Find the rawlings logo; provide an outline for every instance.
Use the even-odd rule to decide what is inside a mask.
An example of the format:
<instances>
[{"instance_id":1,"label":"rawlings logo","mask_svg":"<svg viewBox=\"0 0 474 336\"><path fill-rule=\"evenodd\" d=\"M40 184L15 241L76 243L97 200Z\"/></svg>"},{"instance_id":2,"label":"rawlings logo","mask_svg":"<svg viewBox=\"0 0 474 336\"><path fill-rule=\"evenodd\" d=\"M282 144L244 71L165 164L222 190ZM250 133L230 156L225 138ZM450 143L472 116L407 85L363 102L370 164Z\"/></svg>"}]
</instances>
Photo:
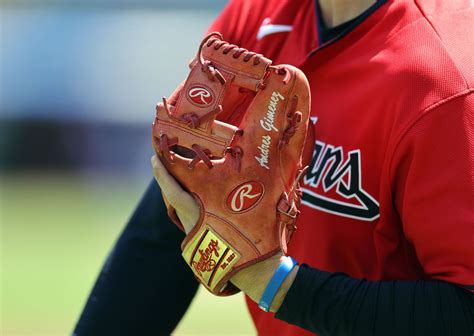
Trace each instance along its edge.
<instances>
[{"instance_id":1,"label":"rawlings logo","mask_svg":"<svg viewBox=\"0 0 474 336\"><path fill-rule=\"evenodd\" d=\"M231 192L227 198L226 204L232 211L237 212L242 212L250 209L257 205L257 203L262 199L264 189L262 184L258 182L254 181L250 181L239 185Z\"/></svg>"},{"instance_id":2,"label":"rawlings logo","mask_svg":"<svg viewBox=\"0 0 474 336\"><path fill-rule=\"evenodd\" d=\"M188 91L188 96L192 101L193 102L199 105L203 105L203 106L211 104L213 100L213 96L209 90L203 87L199 86L191 87Z\"/></svg>"},{"instance_id":3,"label":"rawlings logo","mask_svg":"<svg viewBox=\"0 0 474 336\"><path fill-rule=\"evenodd\" d=\"M216 257L219 257L219 250L218 241L211 239L208 246L205 250L199 249L200 257L198 261L193 261L192 266L196 271L199 276L201 276L202 272L209 272L213 270L216 265L216 261L212 257L214 253Z\"/></svg>"},{"instance_id":4,"label":"rawlings logo","mask_svg":"<svg viewBox=\"0 0 474 336\"><path fill-rule=\"evenodd\" d=\"M240 254L230 245L224 240L206 224L203 224L202 229L193 236L186 244L183 250L183 256L194 273L207 288L214 289L221 279L230 271L240 258Z\"/></svg>"}]
</instances>

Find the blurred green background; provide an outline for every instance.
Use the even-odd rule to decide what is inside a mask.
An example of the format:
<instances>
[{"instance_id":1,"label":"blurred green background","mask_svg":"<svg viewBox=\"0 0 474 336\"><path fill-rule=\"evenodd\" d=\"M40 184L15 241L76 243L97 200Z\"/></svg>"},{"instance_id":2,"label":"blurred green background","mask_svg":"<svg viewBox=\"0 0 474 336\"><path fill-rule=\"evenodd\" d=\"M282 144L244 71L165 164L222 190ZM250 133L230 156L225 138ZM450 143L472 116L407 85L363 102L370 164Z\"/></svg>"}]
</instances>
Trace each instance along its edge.
<instances>
[{"instance_id":1,"label":"blurred green background","mask_svg":"<svg viewBox=\"0 0 474 336\"><path fill-rule=\"evenodd\" d=\"M34 335L68 335L72 330L108 251L121 231L148 182L132 183L118 176L89 176L45 174L31 175L8 174L1 176L1 323L0 334L5 336ZM242 295L238 295L228 298L215 297L200 289L189 310L174 334L179 335L255 335ZM208 327L212 322L212 330Z\"/></svg>"},{"instance_id":2,"label":"blurred green background","mask_svg":"<svg viewBox=\"0 0 474 336\"><path fill-rule=\"evenodd\" d=\"M70 334L106 257L151 179L150 158L152 154L150 128L155 112L155 104L164 95L169 95L188 72L187 66L208 26L223 8L227 0L37 0L0 0L0 317L0 336L50 336ZM176 335L255 335L242 295L218 299L200 289L187 314L175 332Z\"/></svg>"}]
</instances>

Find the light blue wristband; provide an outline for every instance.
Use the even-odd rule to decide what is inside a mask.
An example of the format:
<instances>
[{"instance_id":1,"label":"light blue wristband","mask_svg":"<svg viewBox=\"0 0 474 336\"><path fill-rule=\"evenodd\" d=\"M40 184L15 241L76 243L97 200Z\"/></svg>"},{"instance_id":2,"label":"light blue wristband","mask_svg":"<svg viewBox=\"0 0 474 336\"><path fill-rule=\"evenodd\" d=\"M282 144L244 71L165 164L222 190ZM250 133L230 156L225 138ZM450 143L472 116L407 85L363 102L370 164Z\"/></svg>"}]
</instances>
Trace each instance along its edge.
<instances>
[{"instance_id":1,"label":"light blue wristband","mask_svg":"<svg viewBox=\"0 0 474 336\"><path fill-rule=\"evenodd\" d=\"M268 284L260 300L259 304L259 308L267 312L268 312L276 294L281 285L288 275L298 263L294 258L288 256L284 257Z\"/></svg>"}]
</instances>

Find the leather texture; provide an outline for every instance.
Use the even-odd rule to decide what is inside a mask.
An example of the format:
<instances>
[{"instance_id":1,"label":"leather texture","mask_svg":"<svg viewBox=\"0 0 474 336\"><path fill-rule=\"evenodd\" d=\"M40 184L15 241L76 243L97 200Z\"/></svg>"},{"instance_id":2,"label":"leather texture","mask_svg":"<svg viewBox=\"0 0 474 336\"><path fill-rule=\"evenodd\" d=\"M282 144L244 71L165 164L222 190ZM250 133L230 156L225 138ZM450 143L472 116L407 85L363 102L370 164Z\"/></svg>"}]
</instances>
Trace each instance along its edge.
<instances>
[{"instance_id":1,"label":"leather texture","mask_svg":"<svg viewBox=\"0 0 474 336\"><path fill-rule=\"evenodd\" d=\"M153 145L160 160L181 185L195 197L201 208L200 220L188 234L182 244L183 255L198 279L208 290L217 295L230 295L239 292L228 280L239 270L281 252L286 253L286 247L296 226L301 197L298 180L304 173L302 156L308 130L310 98L308 81L299 69L289 65L274 66L270 60L260 55L227 43L222 38L219 33L211 33L202 42L197 56L190 64L191 71L188 77L170 97L157 105L156 116L153 126ZM173 209L168 205L169 215L179 227L183 228Z\"/></svg>"}]
</instances>

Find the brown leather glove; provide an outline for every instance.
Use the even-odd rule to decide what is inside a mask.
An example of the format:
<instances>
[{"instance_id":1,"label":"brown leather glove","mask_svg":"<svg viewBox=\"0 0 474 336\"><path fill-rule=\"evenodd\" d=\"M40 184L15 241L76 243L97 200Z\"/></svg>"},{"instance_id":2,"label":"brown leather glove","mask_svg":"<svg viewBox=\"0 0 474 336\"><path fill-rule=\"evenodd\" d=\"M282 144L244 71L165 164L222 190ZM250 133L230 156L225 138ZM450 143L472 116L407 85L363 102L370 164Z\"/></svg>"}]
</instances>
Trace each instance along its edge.
<instances>
[{"instance_id":1,"label":"brown leather glove","mask_svg":"<svg viewBox=\"0 0 474 336\"><path fill-rule=\"evenodd\" d=\"M196 200L200 207L200 216L197 223L188 234L182 244L183 256L192 269L197 279L211 292L218 295L236 294L239 290L228 281L236 272L257 262L281 252L285 253L299 213L301 194L299 187L299 180L303 174L302 154L308 126L310 100L308 80L299 69L288 65L273 66L268 58L223 41L220 33L211 33L202 41L196 59L190 63L191 71L186 81L180 85L170 98L157 105L156 116L153 126L153 144L159 159L170 173ZM183 226L173 207L168 203L169 216L184 231ZM228 122L217 121L217 117Z\"/></svg>"}]
</instances>

